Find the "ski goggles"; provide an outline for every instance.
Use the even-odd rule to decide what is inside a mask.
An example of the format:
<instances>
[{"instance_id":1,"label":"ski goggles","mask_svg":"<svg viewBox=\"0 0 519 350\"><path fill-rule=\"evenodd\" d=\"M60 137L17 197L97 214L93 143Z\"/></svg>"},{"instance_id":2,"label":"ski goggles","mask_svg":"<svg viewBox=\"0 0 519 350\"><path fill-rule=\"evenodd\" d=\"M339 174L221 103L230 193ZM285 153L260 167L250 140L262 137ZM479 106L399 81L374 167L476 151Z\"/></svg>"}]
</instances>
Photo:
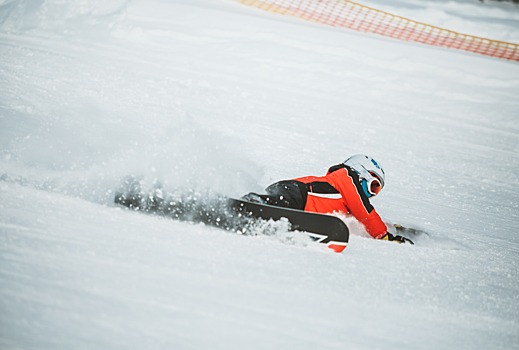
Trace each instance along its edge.
<instances>
[{"instance_id":1,"label":"ski goggles","mask_svg":"<svg viewBox=\"0 0 519 350\"><path fill-rule=\"evenodd\" d=\"M375 196L380 192L382 188L382 184L380 180L377 175L373 172L369 172L369 173L372 177L368 180L365 179L363 182L363 188L365 185L365 190L373 196Z\"/></svg>"},{"instance_id":2,"label":"ski goggles","mask_svg":"<svg viewBox=\"0 0 519 350\"><path fill-rule=\"evenodd\" d=\"M376 195L381 192L382 187L380 182L376 177L368 182L368 190L372 195Z\"/></svg>"},{"instance_id":3,"label":"ski goggles","mask_svg":"<svg viewBox=\"0 0 519 350\"><path fill-rule=\"evenodd\" d=\"M361 180L361 184L365 192L368 197L375 196L382 190L383 184L383 180L379 178L379 177L374 171L370 171L361 165L358 167L361 169L354 169L359 176Z\"/></svg>"}]
</instances>

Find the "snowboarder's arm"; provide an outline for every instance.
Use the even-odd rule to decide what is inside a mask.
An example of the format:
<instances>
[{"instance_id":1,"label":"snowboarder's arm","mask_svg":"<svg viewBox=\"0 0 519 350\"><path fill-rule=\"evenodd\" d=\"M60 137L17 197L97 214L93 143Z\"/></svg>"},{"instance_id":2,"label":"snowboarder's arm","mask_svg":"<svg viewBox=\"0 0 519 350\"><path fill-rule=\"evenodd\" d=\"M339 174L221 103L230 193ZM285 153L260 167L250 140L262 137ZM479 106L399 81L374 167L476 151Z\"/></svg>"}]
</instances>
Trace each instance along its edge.
<instances>
[{"instance_id":1,"label":"snowboarder's arm","mask_svg":"<svg viewBox=\"0 0 519 350\"><path fill-rule=\"evenodd\" d=\"M364 225L368 233L373 237L380 240L387 232L387 227L378 214L363 191L356 173L347 171L347 169L342 169L332 173L330 177L334 179L334 186L340 193L350 213L359 221Z\"/></svg>"},{"instance_id":2,"label":"snowboarder's arm","mask_svg":"<svg viewBox=\"0 0 519 350\"><path fill-rule=\"evenodd\" d=\"M370 202L368 198L362 189L358 176L355 172L349 171L345 168L334 172L328 176L334 180L334 186L341 194L349 211L356 219L362 223L369 234L376 239L380 239L402 243L408 242L412 244L414 243L407 238L389 233L386 225Z\"/></svg>"},{"instance_id":3,"label":"snowboarder's arm","mask_svg":"<svg viewBox=\"0 0 519 350\"><path fill-rule=\"evenodd\" d=\"M378 239L382 239L387 232L387 228L385 224L380 217L374 208L370 213L365 213L360 209L356 210L357 215L352 211L351 211L354 216L363 224L369 234L374 238Z\"/></svg>"}]
</instances>

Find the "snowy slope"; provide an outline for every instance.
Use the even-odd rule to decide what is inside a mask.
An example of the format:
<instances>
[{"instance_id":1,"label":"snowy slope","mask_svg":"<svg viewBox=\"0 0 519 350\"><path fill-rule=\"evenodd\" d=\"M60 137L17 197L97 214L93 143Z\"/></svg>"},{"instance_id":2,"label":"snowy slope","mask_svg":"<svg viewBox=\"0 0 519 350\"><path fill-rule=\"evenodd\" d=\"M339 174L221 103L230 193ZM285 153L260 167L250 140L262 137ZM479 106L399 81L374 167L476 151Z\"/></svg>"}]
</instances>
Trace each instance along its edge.
<instances>
[{"instance_id":1,"label":"snowy slope","mask_svg":"<svg viewBox=\"0 0 519 350\"><path fill-rule=\"evenodd\" d=\"M437 349L514 348L519 345L518 253L519 153L519 64L481 56L407 43L316 25L262 12L225 0L12 1L0 1L0 345L1 349L144 348L206 349L211 348ZM351 221L353 236L345 253L337 254L279 228L277 235L249 237L126 211L113 205L113 192L126 174L141 176L147 185L159 180L166 189L193 188L238 196L281 179L324 173L328 167L355 153L370 153L386 167L388 183L382 195L372 202L386 220L425 228L432 233L412 247L371 240ZM459 0L459 5L478 9L474 16L450 10L457 2L429 2L418 20L437 19L440 12L485 30L493 38L518 38L517 18L494 15L504 7ZM413 7L404 0L394 3L412 13Z\"/></svg>"}]
</instances>

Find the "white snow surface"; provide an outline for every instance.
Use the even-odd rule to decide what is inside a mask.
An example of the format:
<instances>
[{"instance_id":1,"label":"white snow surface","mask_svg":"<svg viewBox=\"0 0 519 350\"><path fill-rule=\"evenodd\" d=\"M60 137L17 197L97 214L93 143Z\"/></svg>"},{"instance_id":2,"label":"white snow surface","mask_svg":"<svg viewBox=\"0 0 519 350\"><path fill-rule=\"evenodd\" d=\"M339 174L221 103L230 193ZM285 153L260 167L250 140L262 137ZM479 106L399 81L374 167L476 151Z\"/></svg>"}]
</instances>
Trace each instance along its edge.
<instances>
[{"instance_id":1,"label":"white snow surface","mask_svg":"<svg viewBox=\"0 0 519 350\"><path fill-rule=\"evenodd\" d=\"M519 119L519 67L517 63L326 27L268 13L225 0L32 0L0 0L0 349L510 349L519 348ZM414 247L369 239L358 224L348 219L352 234L348 248L340 255L280 226L274 235L247 236L126 210L112 204L114 191L126 175L140 176L145 184L160 181L166 190L189 189L212 191L235 197L282 179L324 174L327 168L358 152L372 155L385 166L387 186L373 203L385 220L426 229L431 235L418 238ZM417 9L415 2L400 0L393 4L396 14L420 13L420 20L435 22L444 14L495 39L519 38L517 5L470 1L427 1Z\"/></svg>"}]
</instances>

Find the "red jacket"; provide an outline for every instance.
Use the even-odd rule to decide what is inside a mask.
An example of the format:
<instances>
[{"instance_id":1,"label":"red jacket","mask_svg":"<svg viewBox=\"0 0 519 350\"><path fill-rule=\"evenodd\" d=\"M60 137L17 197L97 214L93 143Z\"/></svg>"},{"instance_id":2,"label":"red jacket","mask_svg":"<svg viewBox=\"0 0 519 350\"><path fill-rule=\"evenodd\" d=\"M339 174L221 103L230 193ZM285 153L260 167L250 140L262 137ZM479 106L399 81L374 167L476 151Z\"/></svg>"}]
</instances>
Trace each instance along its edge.
<instances>
[{"instance_id":1,"label":"red jacket","mask_svg":"<svg viewBox=\"0 0 519 350\"><path fill-rule=\"evenodd\" d=\"M369 234L375 238L381 238L387 231L386 226L374 208L370 203L361 186L359 177L355 171L343 165L331 167L326 176L310 176L294 179L297 181L307 184L308 189L308 194L306 204L304 210L309 212L326 213L338 212L352 215L364 225Z\"/></svg>"}]
</instances>

